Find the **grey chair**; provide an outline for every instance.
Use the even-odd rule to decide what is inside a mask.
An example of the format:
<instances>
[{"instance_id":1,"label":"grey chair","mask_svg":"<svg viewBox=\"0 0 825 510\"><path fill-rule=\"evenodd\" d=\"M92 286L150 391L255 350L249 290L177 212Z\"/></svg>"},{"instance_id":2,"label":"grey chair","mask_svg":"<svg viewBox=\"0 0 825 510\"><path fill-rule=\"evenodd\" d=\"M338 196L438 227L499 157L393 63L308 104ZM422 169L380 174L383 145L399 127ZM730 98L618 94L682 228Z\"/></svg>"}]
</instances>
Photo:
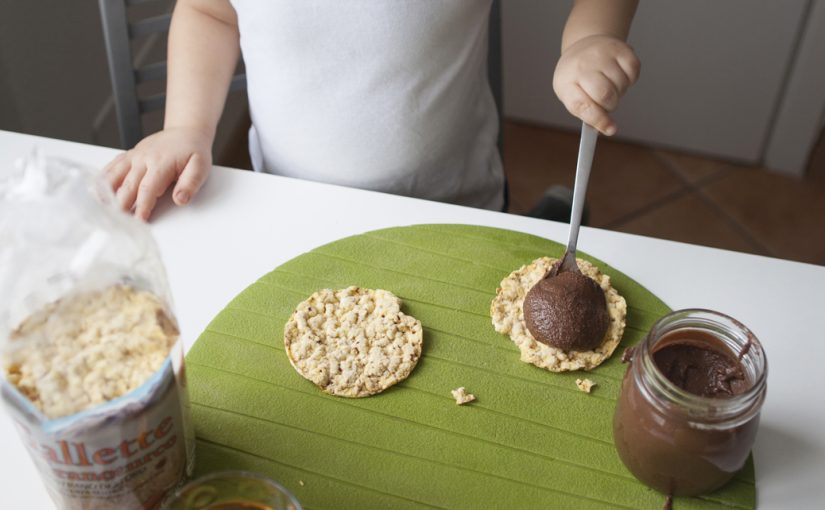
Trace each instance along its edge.
<instances>
[{"instance_id":1,"label":"grey chair","mask_svg":"<svg viewBox=\"0 0 825 510\"><path fill-rule=\"evenodd\" d=\"M171 12L139 19L129 13L130 8L138 4L158 3L159 0L98 0L113 92L114 101L122 148L127 149L134 147L144 136L142 118L145 113L163 109L165 105L165 93L157 93L142 97L138 92L139 84L166 81L166 61L155 62L138 68L134 66L135 59L133 41L138 38L153 34L162 34L168 31L171 18ZM243 90L246 86L245 74L237 74L233 77L229 91Z\"/></svg>"}]
</instances>

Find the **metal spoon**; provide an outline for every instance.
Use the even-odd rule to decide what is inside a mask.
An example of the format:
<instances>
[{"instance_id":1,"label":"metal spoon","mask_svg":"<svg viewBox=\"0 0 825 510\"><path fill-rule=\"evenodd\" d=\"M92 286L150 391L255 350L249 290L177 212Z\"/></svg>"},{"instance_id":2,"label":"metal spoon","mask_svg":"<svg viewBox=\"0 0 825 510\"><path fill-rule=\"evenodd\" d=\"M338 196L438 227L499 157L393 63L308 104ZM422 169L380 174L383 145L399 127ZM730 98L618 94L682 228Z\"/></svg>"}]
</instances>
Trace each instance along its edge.
<instances>
[{"instance_id":1,"label":"metal spoon","mask_svg":"<svg viewBox=\"0 0 825 510\"><path fill-rule=\"evenodd\" d=\"M553 273L557 274L563 272L580 272L576 262L576 251L577 241L581 220L587 186L590 174L598 133L595 128L583 123L575 178L574 191L568 238L567 248L558 267Z\"/></svg>"}]
</instances>

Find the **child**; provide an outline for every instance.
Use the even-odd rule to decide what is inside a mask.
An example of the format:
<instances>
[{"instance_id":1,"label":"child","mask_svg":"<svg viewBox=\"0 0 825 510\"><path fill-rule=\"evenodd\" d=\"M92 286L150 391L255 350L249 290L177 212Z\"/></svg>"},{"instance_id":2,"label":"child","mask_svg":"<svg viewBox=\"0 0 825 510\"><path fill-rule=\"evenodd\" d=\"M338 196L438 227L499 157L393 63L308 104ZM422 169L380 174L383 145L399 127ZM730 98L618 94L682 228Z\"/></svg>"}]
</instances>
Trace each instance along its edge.
<instances>
[{"instance_id":1,"label":"child","mask_svg":"<svg viewBox=\"0 0 825 510\"><path fill-rule=\"evenodd\" d=\"M498 210L504 205L504 176L497 148L498 117L486 76L488 16L492 0L285 0L277 2L231 0L177 0L169 33L167 96L164 130L149 136L108 164L105 171L122 207L147 220L158 199L174 182L173 202L186 205L202 186L211 168L211 146L233 72L243 49L251 117L250 152L255 170L270 173ZM617 127L607 114L616 108L619 98L639 75L639 61L625 41L638 0L576 0L565 27L553 88L569 111L607 136L614 134Z\"/></svg>"}]
</instances>

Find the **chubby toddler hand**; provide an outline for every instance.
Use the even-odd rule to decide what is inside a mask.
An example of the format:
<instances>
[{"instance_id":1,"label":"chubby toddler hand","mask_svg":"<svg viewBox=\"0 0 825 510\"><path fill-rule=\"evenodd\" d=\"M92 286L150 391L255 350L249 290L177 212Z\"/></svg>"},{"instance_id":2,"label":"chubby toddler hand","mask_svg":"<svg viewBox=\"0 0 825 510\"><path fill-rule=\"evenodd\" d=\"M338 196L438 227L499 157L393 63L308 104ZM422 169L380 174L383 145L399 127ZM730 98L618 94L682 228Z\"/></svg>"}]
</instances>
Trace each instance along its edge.
<instances>
[{"instance_id":1,"label":"chubby toddler hand","mask_svg":"<svg viewBox=\"0 0 825 510\"><path fill-rule=\"evenodd\" d=\"M157 201L176 180L172 199L178 206L187 204L204 183L212 166L211 147L211 136L195 128L177 127L168 128L147 137L141 141L132 149L121 154L107 164L104 170L120 205L126 211L134 211L136 216L144 220L148 219Z\"/></svg>"},{"instance_id":2,"label":"chubby toddler hand","mask_svg":"<svg viewBox=\"0 0 825 510\"><path fill-rule=\"evenodd\" d=\"M599 130L602 134L610 136L616 132L616 125L609 115L617 106L620 98L632 84L637 81L640 71L640 63L631 47L623 41L615 37L602 35L594 35L578 40L563 51L555 70L553 83L554 91L570 113Z\"/></svg>"}]
</instances>

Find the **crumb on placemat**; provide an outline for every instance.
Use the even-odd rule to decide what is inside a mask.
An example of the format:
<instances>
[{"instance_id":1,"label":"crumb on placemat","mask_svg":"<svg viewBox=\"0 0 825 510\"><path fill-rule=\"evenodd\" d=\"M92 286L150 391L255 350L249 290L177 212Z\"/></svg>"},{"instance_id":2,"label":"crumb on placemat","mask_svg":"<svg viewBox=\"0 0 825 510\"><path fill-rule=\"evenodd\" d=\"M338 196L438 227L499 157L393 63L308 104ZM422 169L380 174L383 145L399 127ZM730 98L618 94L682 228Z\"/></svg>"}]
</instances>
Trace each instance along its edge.
<instances>
[{"instance_id":1,"label":"crumb on placemat","mask_svg":"<svg viewBox=\"0 0 825 510\"><path fill-rule=\"evenodd\" d=\"M473 401L477 398L472 394L467 393L464 387L460 387L450 392L455 399L457 405L462 405Z\"/></svg>"},{"instance_id":2,"label":"crumb on placemat","mask_svg":"<svg viewBox=\"0 0 825 510\"><path fill-rule=\"evenodd\" d=\"M598 384L589 379L576 379L576 385L579 389L579 390L587 393L591 393L592 388Z\"/></svg>"}]
</instances>

